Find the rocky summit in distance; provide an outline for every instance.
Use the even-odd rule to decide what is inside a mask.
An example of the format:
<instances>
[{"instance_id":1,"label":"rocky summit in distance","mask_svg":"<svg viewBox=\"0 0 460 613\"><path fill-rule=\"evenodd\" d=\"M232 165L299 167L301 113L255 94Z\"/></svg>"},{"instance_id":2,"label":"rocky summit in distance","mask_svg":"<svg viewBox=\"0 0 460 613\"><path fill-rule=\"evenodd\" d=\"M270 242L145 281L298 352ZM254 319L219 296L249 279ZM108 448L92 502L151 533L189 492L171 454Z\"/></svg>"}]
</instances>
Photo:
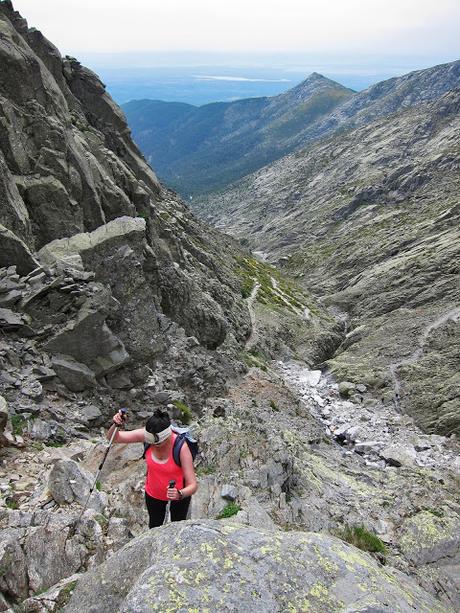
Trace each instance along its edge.
<instances>
[{"instance_id":1,"label":"rocky summit in distance","mask_svg":"<svg viewBox=\"0 0 460 613\"><path fill-rule=\"evenodd\" d=\"M203 203L202 214L222 229L247 242L296 277L327 306L347 320L346 337L328 358L325 364L338 379L368 386L375 394L414 416L426 431L460 435L460 382L459 378L460 308L460 246L459 223L460 161L458 143L460 132L460 88L455 87L433 100L420 103L344 133L336 134L266 167ZM419 101L434 92L429 83L450 85L449 74L456 75L460 63L419 73L420 81L405 79L406 89L412 81ZM420 90L423 85L429 88L425 97Z\"/></svg>"},{"instance_id":2,"label":"rocky summit in distance","mask_svg":"<svg viewBox=\"0 0 460 613\"><path fill-rule=\"evenodd\" d=\"M296 149L303 140L303 133L352 96L353 91L317 73L313 73L300 84L281 95L207 104L199 107L181 103L152 100L133 100L123 106L135 139L144 154L165 182L185 196L201 194L224 187L230 183Z\"/></svg>"}]
</instances>

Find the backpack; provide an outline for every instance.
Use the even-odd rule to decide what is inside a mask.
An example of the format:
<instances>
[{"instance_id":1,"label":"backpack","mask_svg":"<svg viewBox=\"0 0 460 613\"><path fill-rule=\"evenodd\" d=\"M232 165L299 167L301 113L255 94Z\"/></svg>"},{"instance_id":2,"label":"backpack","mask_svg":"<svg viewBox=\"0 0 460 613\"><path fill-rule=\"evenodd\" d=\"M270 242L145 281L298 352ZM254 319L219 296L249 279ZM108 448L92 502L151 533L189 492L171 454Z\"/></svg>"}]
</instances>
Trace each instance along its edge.
<instances>
[{"instance_id":1,"label":"backpack","mask_svg":"<svg viewBox=\"0 0 460 613\"><path fill-rule=\"evenodd\" d=\"M181 466L180 457L180 453L183 445L185 442L188 446L192 456L192 460L194 460L199 450L199 446L197 440L192 437L189 428L180 428L172 424L171 428L173 432L177 434L173 448L173 459L178 466ZM144 442L144 451L141 459L145 459L146 452L151 445L148 443Z\"/></svg>"}]
</instances>

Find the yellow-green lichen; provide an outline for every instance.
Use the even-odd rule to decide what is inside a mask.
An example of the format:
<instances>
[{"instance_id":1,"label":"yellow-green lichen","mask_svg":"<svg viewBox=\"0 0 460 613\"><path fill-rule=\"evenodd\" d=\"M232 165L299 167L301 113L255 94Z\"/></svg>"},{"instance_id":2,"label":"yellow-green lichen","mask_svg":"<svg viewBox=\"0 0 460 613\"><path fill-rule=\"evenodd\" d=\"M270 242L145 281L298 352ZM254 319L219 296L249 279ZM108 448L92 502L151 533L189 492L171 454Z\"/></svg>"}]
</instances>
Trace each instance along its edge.
<instances>
[{"instance_id":1,"label":"yellow-green lichen","mask_svg":"<svg viewBox=\"0 0 460 613\"><path fill-rule=\"evenodd\" d=\"M400 540L400 545L401 549L404 553L409 554L425 549L430 549L438 543L448 539L452 534L456 522L454 518L438 517L428 511L422 511L417 514L406 521L403 527L404 533Z\"/></svg>"}]
</instances>

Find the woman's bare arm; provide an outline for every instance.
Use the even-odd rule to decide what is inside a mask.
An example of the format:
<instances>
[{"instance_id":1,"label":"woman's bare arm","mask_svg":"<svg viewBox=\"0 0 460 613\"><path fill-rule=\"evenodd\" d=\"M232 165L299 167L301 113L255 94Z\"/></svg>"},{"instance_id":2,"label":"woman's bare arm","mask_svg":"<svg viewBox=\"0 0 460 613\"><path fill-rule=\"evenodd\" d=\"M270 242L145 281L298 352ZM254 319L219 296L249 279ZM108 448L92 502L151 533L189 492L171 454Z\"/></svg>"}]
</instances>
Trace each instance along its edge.
<instances>
[{"instance_id":1,"label":"woman's bare arm","mask_svg":"<svg viewBox=\"0 0 460 613\"><path fill-rule=\"evenodd\" d=\"M194 468L193 463L193 459L190 451L187 444L184 444L181 449L180 455L180 459L182 468L184 475L185 487L181 491L183 497L187 497L193 495L197 491L198 487Z\"/></svg>"},{"instance_id":2,"label":"woman's bare arm","mask_svg":"<svg viewBox=\"0 0 460 613\"><path fill-rule=\"evenodd\" d=\"M118 443L125 443L144 442L144 428L127 431L122 431L118 430L114 437L113 442ZM115 428L123 426L124 421L123 416L119 412L113 416L113 422L114 422L107 432L105 437L110 440L113 434Z\"/></svg>"}]
</instances>

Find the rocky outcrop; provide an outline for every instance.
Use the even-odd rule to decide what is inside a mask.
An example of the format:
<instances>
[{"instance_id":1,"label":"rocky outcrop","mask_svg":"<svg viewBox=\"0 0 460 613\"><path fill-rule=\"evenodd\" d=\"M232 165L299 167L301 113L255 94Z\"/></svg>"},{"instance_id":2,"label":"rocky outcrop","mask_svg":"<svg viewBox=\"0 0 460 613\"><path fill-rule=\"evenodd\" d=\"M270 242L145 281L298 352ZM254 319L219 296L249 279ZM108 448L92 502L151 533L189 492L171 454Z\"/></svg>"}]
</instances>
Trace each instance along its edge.
<instances>
[{"instance_id":1,"label":"rocky outcrop","mask_svg":"<svg viewBox=\"0 0 460 613\"><path fill-rule=\"evenodd\" d=\"M37 351L46 351L56 364L55 376L77 394L101 384L128 390L145 381L154 368L159 374L158 360L165 366L165 374L157 377L158 392L165 386L183 389L194 403L208 386L225 387L225 379L243 368L239 358L240 345L250 332L250 318L242 298L234 256L239 253L236 244L195 220L182 201L161 187L155 176L132 141L123 113L113 102L98 77L73 58L62 58L56 48L15 12L10 1L0 3L0 58L4 68L0 88L0 178L2 250L0 264L8 272L8 284L0 295L0 308L9 310L2 315L2 328L15 333L12 339L28 337ZM176 352L183 353L180 366L170 366L177 363Z\"/></svg>"},{"instance_id":2,"label":"rocky outcrop","mask_svg":"<svg viewBox=\"0 0 460 613\"><path fill-rule=\"evenodd\" d=\"M20 275L25 275L38 267L38 262L32 255L23 241L21 240L5 227L0 224L0 237L2 248L0 254L0 268L5 267L7 268L12 265L15 265Z\"/></svg>"},{"instance_id":3,"label":"rocky outcrop","mask_svg":"<svg viewBox=\"0 0 460 613\"><path fill-rule=\"evenodd\" d=\"M259 612L311 609L320 612L367 608L412 611L414 601L420 611L447 611L403 574L380 568L372 558L333 538L318 534L296 532L275 534L236 525L222 525L218 522L201 521L167 526L145 534L130 543L105 563L79 580L65 611L69 613L83 610L103 612L112 610L131 611L202 609L203 605L210 610L251 610Z\"/></svg>"},{"instance_id":4,"label":"rocky outcrop","mask_svg":"<svg viewBox=\"0 0 460 613\"><path fill-rule=\"evenodd\" d=\"M254 248L264 251L286 271L296 277L337 314L348 318L346 339L323 360L338 379L368 386L377 397L396 403L415 416L426 430L449 434L460 432L460 422L453 408L460 397L454 357L459 345L458 306L460 298L458 280L459 245L458 169L460 161L455 144L459 137L460 90L455 89L434 102L419 105L340 136L327 140L269 166L213 200L214 216L219 225L240 238L249 237ZM458 63L451 66L455 76Z\"/></svg>"}]
</instances>

